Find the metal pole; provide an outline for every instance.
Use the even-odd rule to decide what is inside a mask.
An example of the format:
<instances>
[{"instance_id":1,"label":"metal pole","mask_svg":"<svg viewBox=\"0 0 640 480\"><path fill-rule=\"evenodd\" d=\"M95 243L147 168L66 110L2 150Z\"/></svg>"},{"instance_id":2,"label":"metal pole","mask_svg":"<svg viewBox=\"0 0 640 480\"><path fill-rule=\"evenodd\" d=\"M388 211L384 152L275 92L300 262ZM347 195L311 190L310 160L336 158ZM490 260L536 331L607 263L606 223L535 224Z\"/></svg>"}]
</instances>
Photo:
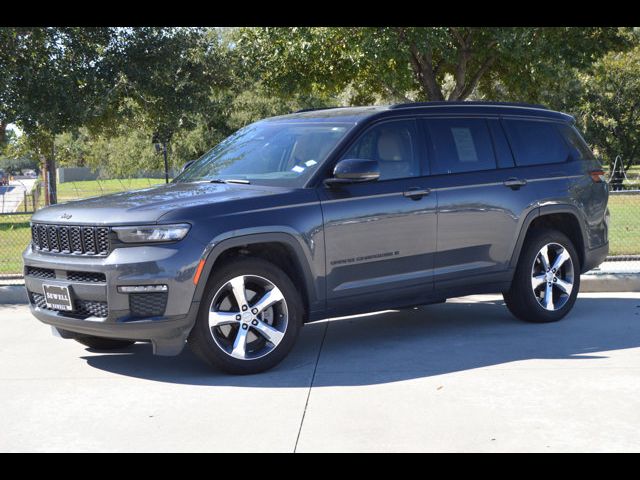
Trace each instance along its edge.
<instances>
[{"instance_id":1,"label":"metal pole","mask_svg":"<svg viewBox=\"0 0 640 480\"><path fill-rule=\"evenodd\" d=\"M165 182L167 183L169 182L168 169L167 150L166 140L165 142L164 140L163 145L164 167L165 169Z\"/></svg>"}]
</instances>

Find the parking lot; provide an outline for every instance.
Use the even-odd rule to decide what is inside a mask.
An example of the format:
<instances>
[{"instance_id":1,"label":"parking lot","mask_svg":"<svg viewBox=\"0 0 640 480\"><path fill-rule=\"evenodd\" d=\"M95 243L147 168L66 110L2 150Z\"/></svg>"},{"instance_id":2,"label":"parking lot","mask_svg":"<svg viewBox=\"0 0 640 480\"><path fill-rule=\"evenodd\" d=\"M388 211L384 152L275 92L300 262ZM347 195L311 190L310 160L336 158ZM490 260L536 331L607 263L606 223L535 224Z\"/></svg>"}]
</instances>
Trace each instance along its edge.
<instances>
[{"instance_id":1,"label":"parking lot","mask_svg":"<svg viewBox=\"0 0 640 480\"><path fill-rule=\"evenodd\" d=\"M276 369L257 376L235 377L208 370L186 350L177 358L152 357L150 344L141 344L113 353L94 352L73 341L52 337L49 328L31 317L25 305L0 305L0 451L481 451L638 451L640 442L640 293L581 294L572 313L561 322L541 325L525 324L511 317L499 296L474 296L450 300L445 304L319 322L306 326L293 353Z\"/></svg>"}]
</instances>

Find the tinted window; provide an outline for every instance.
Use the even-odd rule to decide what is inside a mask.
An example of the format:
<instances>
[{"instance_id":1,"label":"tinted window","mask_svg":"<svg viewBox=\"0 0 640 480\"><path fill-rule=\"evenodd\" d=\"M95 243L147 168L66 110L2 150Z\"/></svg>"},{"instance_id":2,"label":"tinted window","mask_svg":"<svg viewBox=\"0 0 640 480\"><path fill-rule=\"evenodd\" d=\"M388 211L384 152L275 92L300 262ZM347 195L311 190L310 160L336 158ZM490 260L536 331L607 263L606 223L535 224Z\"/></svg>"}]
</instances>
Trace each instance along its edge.
<instances>
[{"instance_id":1,"label":"tinted window","mask_svg":"<svg viewBox=\"0 0 640 480\"><path fill-rule=\"evenodd\" d=\"M369 129L351 146L343 158L354 158L374 160L378 161L380 168L380 180L385 180L411 177L420 175L419 159L415 147L415 122L411 120L384 122Z\"/></svg>"},{"instance_id":2,"label":"tinted window","mask_svg":"<svg viewBox=\"0 0 640 480\"><path fill-rule=\"evenodd\" d=\"M485 119L438 119L427 121L428 128L434 152L431 167L432 173L437 174L455 173L495 169L496 163L490 135Z\"/></svg>"},{"instance_id":3,"label":"tinted window","mask_svg":"<svg viewBox=\"0 0 640 480\"><path fill-rule=\"evenodd\" d=\"M504 120L504 125L515 157L516 165L523 166L566 162L569 153L567 145L557 130L556 125L548 122L519 120Z\"/></svg>"},{"instance_id":4,"label":"tinted window","mask_svg":"<svg viewBox=\"0 0 640 480\"><path fill-rule=\"evenodd\" d=\"M497 163L499 168L511 168L515 166L515 164L509 143L508 142L502 126L499 119L488 119L487 122L492 135L494 151L496 156Z\"/></svg>"},{"instance_id":5,"label":"tinted window","mask_svg":"<svg viewBox=\"0 0 640 480\"><path fill-rule=\"evenodd\" d=\"M575 129L568 125L561 125L559 128L565 139L572 149L574 155L577 159L588 160L594 159L594 156L587 144Z\"/></svg>"}]
</instances>

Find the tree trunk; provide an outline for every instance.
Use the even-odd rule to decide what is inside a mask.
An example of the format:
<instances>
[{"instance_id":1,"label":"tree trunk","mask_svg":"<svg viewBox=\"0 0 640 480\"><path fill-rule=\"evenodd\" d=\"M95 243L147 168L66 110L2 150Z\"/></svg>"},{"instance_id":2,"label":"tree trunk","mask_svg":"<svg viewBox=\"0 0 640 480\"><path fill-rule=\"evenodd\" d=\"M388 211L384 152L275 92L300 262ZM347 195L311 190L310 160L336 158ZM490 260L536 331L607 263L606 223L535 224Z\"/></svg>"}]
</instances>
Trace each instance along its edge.
<instances>
[{"instance_id":1,"label":"tree trunk","mask_svg":"<svg viewBox=\"0 0 640 480\"><path fill-rule=\"evenodd\" d=\"M8 124L4 121L0 121L0 147L5 145L6 141L6 128Z\"/></svg>"},{"instance_id":2,"label":"tree trunk","mask_svg":"<svg viewBox=\"0 0 640 480\"><path fill-rule=\"evenodd\" d=\"M50 154L49 156L41 155L43 183L44 185L44 192L45 206L53 205L57 203L57 192L55 158L54 156L55 152L52 138Z\"/></svg>"},{"instance_id":3,"label":"tree trunk","mask_svg":"<svg viewBox=\"0 0 640 480\"><path fill-rule=\"evenodd\" d=\"M40 159L42 167L42 180L44 191L44 202L45 206L49 206L50 204L49 189L48 184L49 186L48 171L48 164L47 160L44 155L40 155Z\"/></svg>"},{"instance_id":4,"label":"tree trunk","mask_svg":"<svg viewBox=\"0 0 640 480\"><path fill-rule=\"evenodd\" d=\"M410 64L418 83L426 97L430 101L440 101L444 99L440 86L437 82L436 77L437 72L433 65L432 51L429 45L425 45L425 52L420 52L416 44L407 38L406 34L403 28L396 28L399 39L407 49L408 57Z\"/></svg>"},{"instance_id":5,"label":"tree trunk","mask_svg":"<svg viewBox=\"0 0 640 480\"><path fill-rule=\"evenodd\" d=\"M49 201L52 205L57 203L57 175L55 163L55 151L54 144L52 138L51 151L51 155L48 161L49 183Z\"/></svg>"}]
</instances>

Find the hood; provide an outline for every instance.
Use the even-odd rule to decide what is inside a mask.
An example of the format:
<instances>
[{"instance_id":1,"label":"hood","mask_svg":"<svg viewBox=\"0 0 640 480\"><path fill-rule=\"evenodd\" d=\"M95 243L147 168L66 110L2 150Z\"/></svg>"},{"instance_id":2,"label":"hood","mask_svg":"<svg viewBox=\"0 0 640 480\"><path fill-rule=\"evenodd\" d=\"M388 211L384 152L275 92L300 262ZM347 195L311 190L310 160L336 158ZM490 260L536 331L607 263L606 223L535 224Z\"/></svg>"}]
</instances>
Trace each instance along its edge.
<instances>
[{"instance_id":1,"label":"hood","mask_svg":"<svg viewBox=\"0 0 640 480\"><path fill-rule=\"evenodd\" d=\"M238 184L221 184L205 182L207 183L175 183L143 189L72 201L51 206L37 211L32 217L32 221L63 224L122 225L126 224L155 223L165 214L177 210L205 205L217 205L222 206L233 201L250 199L278 193L289 190L281 187Z\"/></svg>"}]
</instances>

